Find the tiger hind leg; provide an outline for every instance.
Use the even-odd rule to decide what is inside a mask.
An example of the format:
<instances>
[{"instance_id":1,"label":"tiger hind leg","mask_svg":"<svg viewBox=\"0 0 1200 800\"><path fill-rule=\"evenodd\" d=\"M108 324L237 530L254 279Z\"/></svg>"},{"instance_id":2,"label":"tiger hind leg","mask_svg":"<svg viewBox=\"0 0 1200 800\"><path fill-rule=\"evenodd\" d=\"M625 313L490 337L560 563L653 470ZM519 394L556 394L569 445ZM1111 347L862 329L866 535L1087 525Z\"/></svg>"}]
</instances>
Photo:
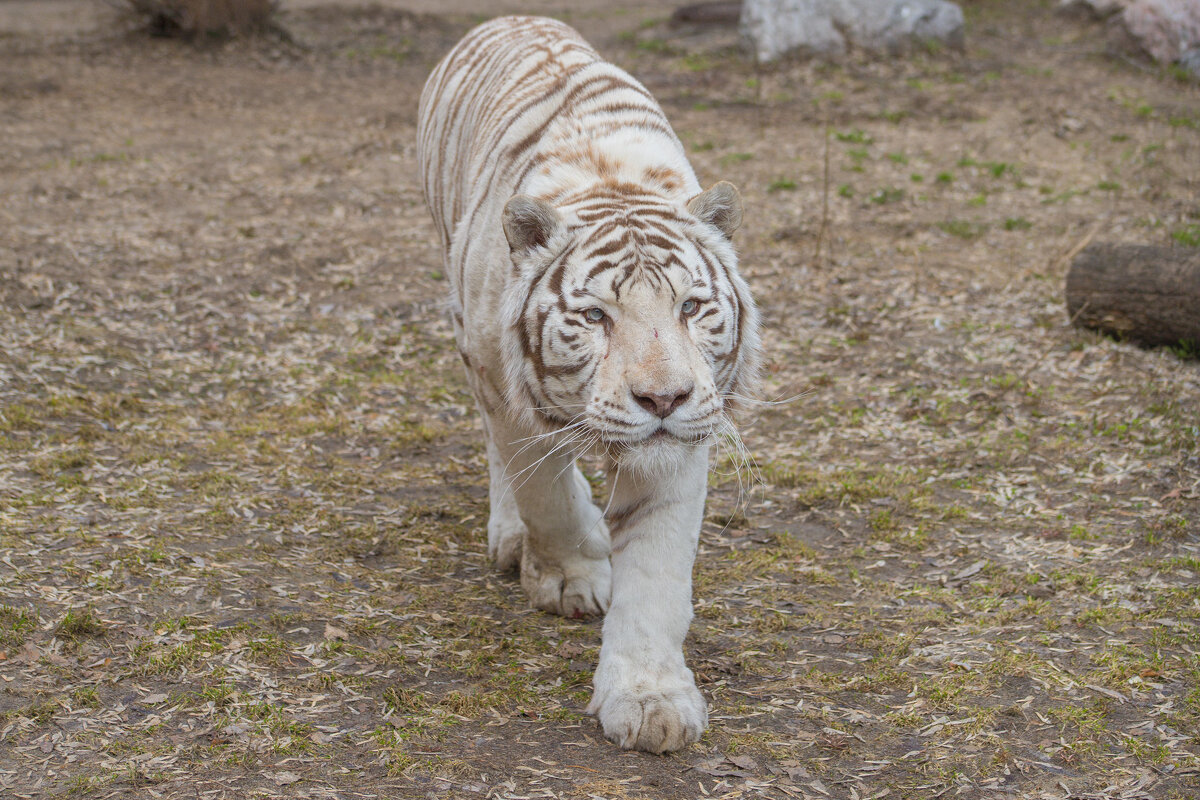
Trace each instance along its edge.
<instances>
[{"instance_id":1,"label":"tiger hind leg","mask_svg":"<svg viewBox=\"0 0 1200 800\"><path fill-rule=\"evenodd\" d=\"M487 528L488 534L488 552L499 570L505 572L515 570L521 565L523 545L528 530L520 517L515 497L505 474L504 462L489 435L487 451L490 477L489 493L490 511Z\"/></svg>"}]
</instances>

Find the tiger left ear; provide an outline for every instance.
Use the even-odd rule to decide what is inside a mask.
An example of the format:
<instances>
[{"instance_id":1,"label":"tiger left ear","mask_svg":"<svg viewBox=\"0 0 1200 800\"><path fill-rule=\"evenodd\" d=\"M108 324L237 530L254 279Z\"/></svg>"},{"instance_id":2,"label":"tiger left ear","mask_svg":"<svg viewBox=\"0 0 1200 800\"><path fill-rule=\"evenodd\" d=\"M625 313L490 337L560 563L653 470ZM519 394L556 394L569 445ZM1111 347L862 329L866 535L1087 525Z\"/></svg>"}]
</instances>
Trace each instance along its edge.
<instances>
[{"instance_id":1,"label":"tiger left ear","mask_svg":"<svg viewBox=\"0 0 1200 800\"><path fill-rule=\"evenodd\" d=\"M690 199L687 204L688 211L699 219L712 225L720 230L728 240L741 224L743 216L743 204L738 190L728 181L720 181L706 191Z\"/></svg>"}]
</instances>

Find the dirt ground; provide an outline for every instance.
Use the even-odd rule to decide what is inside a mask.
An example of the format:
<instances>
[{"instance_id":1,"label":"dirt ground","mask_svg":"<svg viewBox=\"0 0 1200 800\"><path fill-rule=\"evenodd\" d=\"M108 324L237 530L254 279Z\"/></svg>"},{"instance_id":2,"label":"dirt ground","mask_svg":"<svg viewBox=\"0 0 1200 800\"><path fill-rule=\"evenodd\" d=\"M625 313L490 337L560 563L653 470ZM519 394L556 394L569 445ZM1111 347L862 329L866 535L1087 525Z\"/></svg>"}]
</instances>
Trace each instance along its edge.
<instances>
[{"instance_id":1,"label":"dirt ground","mask_svg":"<svg viewBox=\"0 0 1200 800\"><path fill-rule=\"evenodd\" d=\"M1062 302L1068 258L1087 240L1200 245L1200 89L1162 70L1106 53L1104 26L1054 14L1051 2L967 3L968 48L881 63L865 59L756 68L727 48L729 34L695 36L664 25L672 4L538 2L502 6L560 15L648 85L662 103L705 183L727 178L742 187L749 214L736 242L765 316L770 400L741 425L753 465L718 452L695 578L696 618L686 650L712 711L702 742L666 758L616 750L585 714L600 627L528 610L514 576L495 573L485 556L486 486L479 427L441 307L447 284L415 176L415 102L428 69L471 24L502 8L490 3L287 3L280 19L292 38L194 46L124 34L85 0L0 0L0 791L5 797L143 797L979 798L1163 799L1200 797L1200 363L1183 348L1147 351L1070 327Z\"/></svg>"}]
</instances>

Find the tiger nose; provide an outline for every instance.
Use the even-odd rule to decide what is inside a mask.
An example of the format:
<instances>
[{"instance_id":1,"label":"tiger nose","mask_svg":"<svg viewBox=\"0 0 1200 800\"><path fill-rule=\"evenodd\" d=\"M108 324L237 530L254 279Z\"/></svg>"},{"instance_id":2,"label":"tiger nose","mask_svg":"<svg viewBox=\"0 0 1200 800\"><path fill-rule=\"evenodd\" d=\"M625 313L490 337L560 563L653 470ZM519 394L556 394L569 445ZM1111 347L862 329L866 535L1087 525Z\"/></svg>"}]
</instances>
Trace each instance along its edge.
<instances>
[{"instance_id":1,"label":"tiger nose","mask_svg":"<svg viewBox=\"0 0 1200 800\"><path fill-rule=\"evenodd\" d=\"M641 392L631 390L635 400L641 407L663 419L667 417L688 399L694 387L689 386L681 389L664 393Z\"/></svg>"}]
</instances>

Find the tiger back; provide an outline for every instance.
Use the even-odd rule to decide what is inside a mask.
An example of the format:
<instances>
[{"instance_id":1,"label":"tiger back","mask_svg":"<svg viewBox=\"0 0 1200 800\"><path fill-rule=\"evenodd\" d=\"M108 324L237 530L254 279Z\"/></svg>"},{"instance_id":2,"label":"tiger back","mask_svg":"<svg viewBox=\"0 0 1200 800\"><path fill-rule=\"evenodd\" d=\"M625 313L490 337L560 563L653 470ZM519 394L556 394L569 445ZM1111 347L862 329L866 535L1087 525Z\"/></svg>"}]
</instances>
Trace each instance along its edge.
<instances>
[{"instance_id":1,"label":"tiger back","mask_svg":"<svg viewBox=\"0 0 1200 800\"><path fill-rule=\"evenodd\" d=\"M420 98L418 135L420 168L426 200L444 247L464 219L476 233L487 220L483 211L492 197L508 197L517 192L560 198L599 177L655 182L671 197L692 197L700 190L680 143L651 94L630 75L606 61L569 26L547 17L500 17L474 28L433 71Z\"/></svg>"}]
</instances>

